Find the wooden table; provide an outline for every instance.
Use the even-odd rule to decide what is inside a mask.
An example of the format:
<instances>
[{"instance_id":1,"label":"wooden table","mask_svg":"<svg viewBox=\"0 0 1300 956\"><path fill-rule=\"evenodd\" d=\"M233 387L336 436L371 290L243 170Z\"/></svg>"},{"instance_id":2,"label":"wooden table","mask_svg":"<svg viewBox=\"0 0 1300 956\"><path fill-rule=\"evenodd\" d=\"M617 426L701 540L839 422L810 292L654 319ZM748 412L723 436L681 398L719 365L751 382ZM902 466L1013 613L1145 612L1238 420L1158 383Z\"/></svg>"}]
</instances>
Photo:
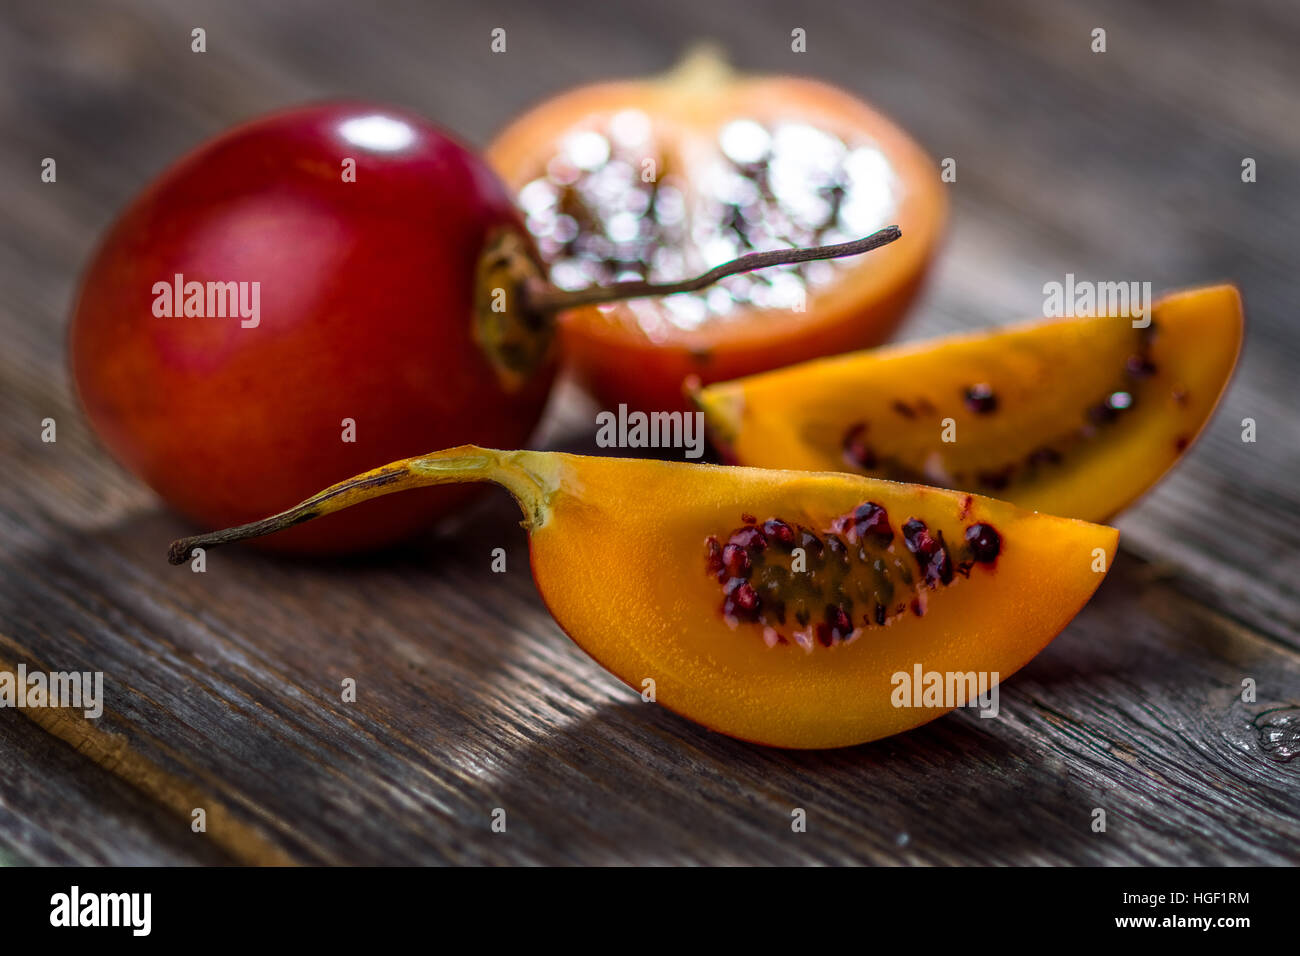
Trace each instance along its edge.
<instances>
[{"instance_id":1,"label":"wooden table","mask_svg":"<svg viewBox=\"0 0 1300 956\"><path fill-rule=\"evenodd\" d=\"M545 4L174 3L152 0L97 4L16 0L0 16L0 177L5 193L0 255L0 666L106 672L107 712L94 723L57 711L0 709L0 862L123 863L1279 863L1300 861L1299 423L1295 264L1300 238L1299 7L1287 0L1190 4L891 3L692 2ZM638 698L571 645L544 610L527 573L525 541L506 495L497 493L457 528L380 559L308 563L228 551L201 576L166 566L165 543L190 529L95 446L68 386L63 341L74 283L99 233L133 193L179 153L237 120L285 104L342 93L411 105L479 144L530 102L604 76L658 72L697 37L719 39L744 69L812 73L866 95L909 127L935 156L958 159L952 232L933 281L903 333L910 338L1039 314L1043 283L1065 276L1150 279L1157 290L1231 277L1245 290L1249 334L1241 368L1216 418L1178 471L1121 519L1123 554L1093 602L1047 651L1005 685L999 720L958 712L898 738L839 752L780 752L716 736ZM590 446L593 408L571 387L557 397L542 442ZM511 573L491 574L486 553L506 546ZM489 31L507 27L508 53L489 53ZM40 182L40 160L57 157L58 183ZM208 52L190 52L192 27L206 28ZM792 28L807 30L808 53L790 52ZM1090 51L1092 28L1107 29L1107 53ZM356 678L358 702L340 701L342 678ZM1242 158L1257 160L1258 182L1241 182ZM192 808L207 810L207 833L191 832ZM790 831L794 807L807 809L807 833ZM506 833L491 832L493 808L507 810ZM1107 832L1091 831L1094 807L1107 810ZM41 441L44 418L57 420L57 442ZM1257 442L1240 440L1245 417L1257 421Z\"/></svg>"}]
</instances>

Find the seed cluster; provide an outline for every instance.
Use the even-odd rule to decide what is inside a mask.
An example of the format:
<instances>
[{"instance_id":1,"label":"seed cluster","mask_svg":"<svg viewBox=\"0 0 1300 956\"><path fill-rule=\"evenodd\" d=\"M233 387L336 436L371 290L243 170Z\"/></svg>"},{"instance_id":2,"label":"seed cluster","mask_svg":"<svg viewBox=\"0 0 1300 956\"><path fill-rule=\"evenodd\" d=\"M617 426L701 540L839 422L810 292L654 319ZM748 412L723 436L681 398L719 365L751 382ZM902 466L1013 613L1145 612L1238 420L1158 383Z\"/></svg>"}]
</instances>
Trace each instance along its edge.
<instances>
[{"instance_id":1,"label":"seed cluster","mask_svg":"<svg viewBox=\"0 0 1300 956\"><path fill-rule=\"evenodd\" d=\"M923 613L917 574L926 588L934 589L950 584L955 573L968 576L973 564L994 565L1003 547L999 533L987 523L970 524L955 560L941 532L932 533L923 521L911 517L901 528L906 552L895 546L896 535L885 507L871 501L832 521L828 530L817 531L773 517L760 524L752 515L742 515L743 524L723 540L713 535L706 540L706 569L723 586L722 616L734 626L743 622L760 625L767 646L796 644L810 651L816 646L829 647L855 639L870 627L882 627L911 608L914 613Z\"/></svg>"},{"instance_id":2,"label":"seed cluster","mask_svg":"<svg viewBox=\"0 0 1300 956\"><path fill-rule=\"evenodd\" d=\"M870 441L870 423L864 421L851 424L843 434L841 448L844 461L855 469L894 480L916 483L978 488L991 492L1001 492L1016 481L1031 480L1045 468L1060 465L1067 452L1097 437L1104 427L1115 423L1137 406L1140 384L1155 375L1157 370L1150 353L1155 327L1154 323L1140 330L1135 350L1127 359L1117 384L1100 399L1084 408L1079 425L1038 447L1016 461L986 466L970 472L959 471L930 474L923 468L878 451ZM999 400L992 384L976 383L961 389L961 400L967 411L980 416L996 415L999 409ZM921 415L939 417L941 413L923 398L909 404L899 398L890 407L902 417L913 421Z\"/></svg>"},{"instance_id":3,"label":"seed cluster","mask_svg":"<svg viewBox=\"0 0 1300 956\"><path fill-rule=\"evenodd\" d=\"M656 142L651 119L641 111L625 109L598 126L567 135L544 171L522 189L518 198L556 286L573 289L620 280L675 281L753 251L844 242L866 235L886 225L896 210L898 187L894 171L880 150L868 142L854 144L803 122L762 123L741 118L722 126L698 168L678 169ZM836 260L804 263L729 277L710 289L635 304L639 322L688 329L737 313L738 307L791 308L801 304L808 289L830 282L847 263Z\"/></svg>"}]
</instances>

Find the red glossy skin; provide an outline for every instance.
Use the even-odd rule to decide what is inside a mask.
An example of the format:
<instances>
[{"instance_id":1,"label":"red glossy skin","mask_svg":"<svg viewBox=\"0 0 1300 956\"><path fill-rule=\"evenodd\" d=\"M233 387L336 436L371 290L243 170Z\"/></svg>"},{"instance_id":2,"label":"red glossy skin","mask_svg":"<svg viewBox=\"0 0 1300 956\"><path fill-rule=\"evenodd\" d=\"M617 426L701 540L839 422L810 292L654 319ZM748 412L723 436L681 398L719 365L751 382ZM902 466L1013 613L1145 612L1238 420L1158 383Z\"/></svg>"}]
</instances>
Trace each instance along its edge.
<instances>
[{"instance_id":1,"label":"red glossy skin","mask_svg":"<svg viewBox=\"0 0 1300 956\"><path fill-rule=\"evenodd\" d=\"M393 460L463 443L512 448L524 442L539 418L553 375L549 367L514 395L504 390L471 336L476 264L489 229L507 224L524 231L507 190L480 158L417 115L365 103L330 103L279 113L251 122L199 148L151 184L114 224L85 275L71 329L71 364L81 399L94 428L116 457L179 511L209 529L238 524L289 506L329 484ZM340 551L378 547L403 538L464 502L468 489L438 487L419 494L389 497L266 540L279 550ZM178 273L188 281L260 281L260 324L244 329L238 317L155 317L153 285ZM342 441L344 418L356 421L356 443ZM344 158L356 160L356 182L342 180Z\"/></svg>"}]
</instances>

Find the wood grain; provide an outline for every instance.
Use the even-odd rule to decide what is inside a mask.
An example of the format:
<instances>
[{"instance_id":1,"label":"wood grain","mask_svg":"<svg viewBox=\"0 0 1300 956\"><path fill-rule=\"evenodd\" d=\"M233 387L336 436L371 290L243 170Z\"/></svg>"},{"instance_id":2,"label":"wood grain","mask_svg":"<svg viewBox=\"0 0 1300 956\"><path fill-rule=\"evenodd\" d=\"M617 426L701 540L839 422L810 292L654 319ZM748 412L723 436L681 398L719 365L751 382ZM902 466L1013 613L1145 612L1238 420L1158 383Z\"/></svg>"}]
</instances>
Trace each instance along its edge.
<instances>
[{"instance_id":1,"label":"wood grain","mask_svg":"<svg viewBox=\"0 0 1300 956\"><path fill-rule=\"evenodd\" d=\"M1300 437L1293 263L1300 222L1297 46L1300 10L1282 0L1203 4L861 3L566 4L332 3L17 3L0 13L0 179L7 187L0 260L0 663L105 671L108 714L85 735L27 712L0 710L0 862L124 863L1293 863L1300 859L1300 599ZM1048 650L1004 687L998 720L961 711L899 738L829 754L771 751L716 736L642 701L574 648L544 611L528 575L525 539L503 493L411 548L368 560L293 563L238 550L213 553L204 576L165 565L166 542L189 530L103 455L83 426L65 376L63 335L76 278L101 230L135 191L179 153L237 120L285 104L346 93L411 105L480 144L533 100L596 77L660 71L695 38L719 39L745 69L813 73L872 99L958 168L950 241L905 337L994 324L1040 311L1043 283L1065 275L1150 280L1158 290L1231 277L1245 290L1249 338L1237 378L1208 432L1174 474L1120 521L1125 553L1092 604ZM569 386L558 395L540 441L589 450L594 408ZM191 833L185 803L219 806L206 835ZM487 52L493 26L508 28L508 54ZM58 158L58 184L39 182L42 157ZM208 53L189 52L191 27L208 30ZM791 28L808 30L808 54L790 53ZM506 547L509 573L490 573L489 552ZM1093 27L1107 28L1108 53L1089 52ZM1240 182L1242 157L1258 160L1258 183ZM809 812L808 833L790 832L795 807ZM1242 418L1257 420L1259 441L1240 441ZM44 417L58 421L58 442L39 440ZM340 700L344 677L358 682L356 703ZM1095 808L1107 810L1106 833L1089 829ZM489 828L496 807L507 811L506 833ZM1256 681L1258 701L1242 703L1243 680Z\"/></svg>"}]
</instances>

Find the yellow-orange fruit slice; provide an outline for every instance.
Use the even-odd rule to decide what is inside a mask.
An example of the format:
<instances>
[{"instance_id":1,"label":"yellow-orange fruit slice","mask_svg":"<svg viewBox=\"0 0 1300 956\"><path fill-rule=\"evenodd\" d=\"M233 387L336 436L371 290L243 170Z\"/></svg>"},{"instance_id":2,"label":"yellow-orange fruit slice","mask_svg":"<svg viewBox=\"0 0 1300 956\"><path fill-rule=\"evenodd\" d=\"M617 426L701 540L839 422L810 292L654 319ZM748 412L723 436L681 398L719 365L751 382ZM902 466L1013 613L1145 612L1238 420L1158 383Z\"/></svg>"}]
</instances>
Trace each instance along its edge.
<instances>
[{"instance_id":1,"label":"yellow-orange fruit slice","mask_svg":"<svg viewBox=\"0 0 1300 956\"><path fill-rule=\"evenodd\" d=\"M534 577L550 612L573 640L621 680L683 716L732 736L781 747L824 748L861 743L918 726L992 688L1035 656L1075 615L1099 585L1114 555L1119 533L1110 528L1030 512L988 498L849 475L768 470L524 451L504 452L465 446L392 464L332 487L288 512L243 528L187 539L172 546L171 561L183 563L195 548L271 533L396 490L458 482L491 480L509 489L524 511ZM941 693L927 698L911 683L931 682L937 674Z\"/></svg>"},{"instance_id":2,"label":"yellow-orange fruit slice","mask_svg":"<svg viewBox=\"0 0 1300 956\"><path fill-rule=\"evenodd\" d=\"M1149 323L1111 316L1051 320L844 355L703 388L694 394L715 442L732 460L747 465L813 470L846 470L884 478L991 494L1030 509L1092 521L1108 520L1156 483L1190 446L1210 417L1235 367L1243 334L1241 299L1233 285L1218 285L1168 295L1153 304Z\"/></svg>"}]
</instances>

